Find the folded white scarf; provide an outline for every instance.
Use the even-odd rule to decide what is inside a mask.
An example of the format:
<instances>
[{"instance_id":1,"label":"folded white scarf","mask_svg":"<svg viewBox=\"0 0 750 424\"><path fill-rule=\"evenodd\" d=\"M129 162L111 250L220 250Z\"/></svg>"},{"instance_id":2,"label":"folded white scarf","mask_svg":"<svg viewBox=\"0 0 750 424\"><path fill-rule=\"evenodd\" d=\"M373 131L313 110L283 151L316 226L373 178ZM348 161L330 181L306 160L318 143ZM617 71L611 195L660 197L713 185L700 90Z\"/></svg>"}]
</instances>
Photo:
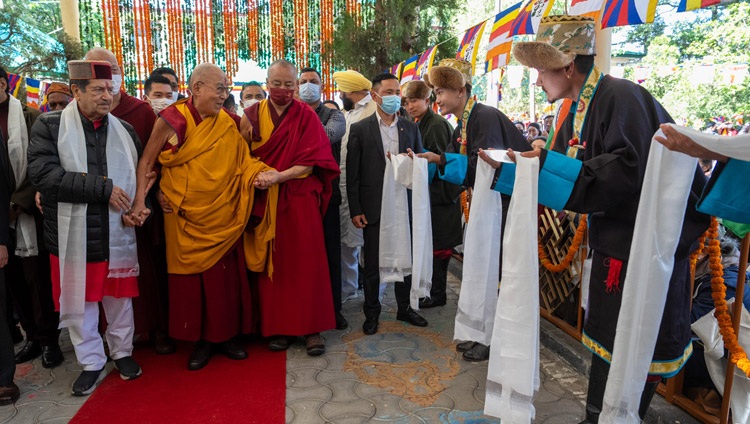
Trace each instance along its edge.
<instances>
[{"instance_id":1,"label":"folded white scarf","mask_svg":"<svg viewBox=\"0 0 750 424\"><path fill-rule=\"evenodd\" d=\"M538 184L539 158L525 158L517 155L516 178L507 217L506 230L503 240L503 258L502 281L499 291L491 345L486 389L485 414L497 417L505 424L528 423L536 416L532 398L539 388L539 277L537 240L538 216Z\"/></svg>"},{"instance_id":2,"label":"folded white scarf","mask_svg":"<svg viewBox=\"0 0 750 424\"><path fill-rule=\"evenodd\" d=\"M404 277L412 275L410 295L410 306L415 310L419 310L419 298L429 296L432 276L432 232L430 212L428 166L426 159L409 157L404 155L393 155L386 162L381 208L379 261L381 282L389 282L404 281ZM409 210L407 189L412 189L412 222L414 226L410 231Z\"/></svg>"},{"instance_id":3,"label":"folded white scarf","mask_svg":"<svg viewBox=\"0 0 750 424\"><path fill-rule=\"evenodd\" d=\"M497 302L501 240L502 206L500 193L490 189L494 174L494 168L480 159L477 164L477 170L464 246L463 274L455 321L454 340L473 341L486 345L490 345ZM495 151L489 151L492 156Z\"/></svg>"},{"instance_id":4,"label":"folded white scarf","mask_svg":"<svg viewBox=\"0 0 750 424\"><path fill-rule=\"evenodd\" d=\"M28 129L23 114L21 102L11 95L9 101L8 126L8 136L7 145L9 158L17 188L26 178L28 162L27 158L28 142ZM16 230L16 244L15 255L22 257L38 256L38 248L36 226L32 215L22 212L19 216L17 222L11 224Z\"/></svg>"}]
</instances>

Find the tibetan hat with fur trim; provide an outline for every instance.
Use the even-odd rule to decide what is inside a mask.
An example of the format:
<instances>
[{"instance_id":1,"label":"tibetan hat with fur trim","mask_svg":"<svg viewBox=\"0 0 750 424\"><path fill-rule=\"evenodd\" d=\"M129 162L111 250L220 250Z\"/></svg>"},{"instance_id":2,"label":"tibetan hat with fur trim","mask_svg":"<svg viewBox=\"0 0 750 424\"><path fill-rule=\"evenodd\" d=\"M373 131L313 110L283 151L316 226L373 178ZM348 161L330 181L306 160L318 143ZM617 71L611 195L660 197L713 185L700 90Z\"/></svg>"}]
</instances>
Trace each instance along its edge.
<instances>
[{"instance_id":1,"label":"tibetan hat with fur trim","mask_svg":"<svg viewBox=\"0 0 750 424\"><path fill-rule=\"evenodd\" d=\"M424 80L429 87L434 89L435 87L457 90L464 87L467 83L471 84L472 72L472 65L467 61L449 58L441 60L438 66L431 67L427 75L425 75Z\"/></svg>"},{"instance_id":2,"label":"tibetan hat with fur trim","mask_svg":"<svg viewBox=\"0 0 750 424\"><path fill-rule=\"evenodd\" d=\"M537 33L535 41L531 42L518 42L513 45L513 55L519 62L527 67L546 70L560 69L570 64L577 55L595 55L595 21L591 18L580 16L556 15L542 18Z\"/></svg>"},{"instance_id":3,"label":"tibetan hat with fur trim","mask_svg":"<svg viewBox=\"0 0 750 424\"><path fill-rule=\"evenodd\" d=\"M432 93L432 91L427 85L424 81L418 80L414 80L406 83L402 85L401 90L401 94L403 98L412 99L426 99L430 97Z\"/></svg>"}]
</instances>

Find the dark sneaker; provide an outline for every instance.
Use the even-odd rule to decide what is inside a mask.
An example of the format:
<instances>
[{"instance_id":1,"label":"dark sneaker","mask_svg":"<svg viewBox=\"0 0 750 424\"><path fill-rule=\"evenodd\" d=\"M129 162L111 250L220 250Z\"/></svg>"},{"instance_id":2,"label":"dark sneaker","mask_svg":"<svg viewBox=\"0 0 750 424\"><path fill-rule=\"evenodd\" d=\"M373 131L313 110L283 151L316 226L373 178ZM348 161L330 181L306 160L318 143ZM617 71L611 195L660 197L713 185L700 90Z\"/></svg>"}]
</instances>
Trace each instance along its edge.
<instances>
[{"instance_id":1,"label":"dark sneaker","mask_svg":"<svg viewBox=\"0 0 750 424\"><path fill-rule=\"evenodd\" d=\"M104 368L97 371L82 371L81 373L74 383L72 389L73 396L86 396L92 393L98 385L105 377Z\"/></svg>"},{"instance_id":2,"label":"dark sneaker","mask_svg":"<svg viewBox=\"0 0 750 424\"><path fill-rule=\"evenodd\" d=\"M114 360L115 366L118 370L123 380L133 380L137 378L142 374L142 370L135 360L130 356Z\"/></svg>"}]
</instances>

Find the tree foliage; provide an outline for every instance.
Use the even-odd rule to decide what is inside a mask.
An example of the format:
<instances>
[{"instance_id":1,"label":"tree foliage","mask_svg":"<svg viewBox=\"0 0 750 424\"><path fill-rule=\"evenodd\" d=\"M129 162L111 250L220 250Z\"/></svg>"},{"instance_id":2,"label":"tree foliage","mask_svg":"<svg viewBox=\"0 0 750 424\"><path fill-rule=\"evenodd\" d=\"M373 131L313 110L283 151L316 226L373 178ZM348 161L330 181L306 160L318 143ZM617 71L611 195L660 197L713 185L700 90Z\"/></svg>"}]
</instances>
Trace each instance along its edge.
<instances>
[{"instance_id":1,"label":"tree foliage","mask_svg":"<svg viewBox=\"0 0 750 424\"><path fill-rule=\"evenodd\" d=\"M750 113L750 76L740 84L729 84L718 74L711 80L699 82L700 73L712 69L707 67L695 68L702 65L747 64L750 58L750 28L746 25L750 20L750 3L743 1L714 7L709 11L687 12L695 14L693 19L673 25L670 31L651 39L648 53L643 59L643 64L651 66L654 70L643 85L654 95L677 120L683 120L692 125L701 126L713 118L721 116L746 115ZM673 67L670 72L658 71L660 67Z\"/></svg>"},{"instance_id":2,"label":"tree foliage","mask_svg":"<svg viewBox=\"0 0 750 424\"><path fill-rule=\"evenodd\" d=\"M32 2L16 0L5 0L0 11L0 63L13 72L32 77L44 76L59 77L65 74L67 61L81 56L81 49L79 44L70 39L61 29L61 22L59 5L51 2Z\"/></svg>"},{"instance_id":3,"label":"tree foliage","mask_svg":"<svg viewBox=\"0 0 750 424\"><path fill-rule=\"evenodd\" d=\"M363 22L359 22L355 17L345 14L337 18L333 49L335 53L333 57L336 67L355 69L367 76L372 76L442 41L448 40L439 46L438 55L443 57L455 54L457 43L452 27L452 16L458 8L458 0L377 0L363 4Z\"/></svg>"}]
</instances>

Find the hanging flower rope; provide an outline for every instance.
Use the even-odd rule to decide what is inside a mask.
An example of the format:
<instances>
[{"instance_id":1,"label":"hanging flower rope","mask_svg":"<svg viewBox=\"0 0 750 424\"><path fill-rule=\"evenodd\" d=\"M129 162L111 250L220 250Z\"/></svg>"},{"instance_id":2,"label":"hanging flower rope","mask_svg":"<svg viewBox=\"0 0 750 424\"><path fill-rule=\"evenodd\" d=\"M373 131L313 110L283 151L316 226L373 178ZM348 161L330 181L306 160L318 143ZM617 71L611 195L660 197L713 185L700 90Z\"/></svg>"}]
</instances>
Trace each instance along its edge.
<instances>
[{"instance_id":1,"label":"hanging flower rope","mask_svg":"<svg viewBox=\"0 0 750 424\"><path fill-rule=\"evenodd\" d=\"M738 341L726 301L726 286L723 277L723 270L717 218L712 217L708 238L709 265L712 277L711 282L712 293L716 310L715 317L718 322L725 348L730 352L729 358L731 362L737 366L746 376L750 377L750 362L746 353ZM742 303L742 300L734 300Z\"/></svg>"},{"instance_id":2,"label":"hanging flower rope","mask_svg":"<svg viewBox=\"0 0 750 424\"><path fill-rule=\"evenodd\" d=\"M582 215L573 240L563 260L558 264L553 264L547 255L547 254L540 240L538 243L538 252L540 261L544 268L551 272L558 273L563 271L569 268L574 258L580 247L587 228L587 215Z\"/></svg>"},{"instance_id":3,"label":"hanging flower rope","mask_svg":"<svg viewBox=\"0 0 750 424\"><path fill-rule=\"evenodd\" d=\"M461 200L462 210L466 224L467 223L469 222L470 202L470 196L468 192L468 188L467 190L464 190L461 194Z\"/></svg>"}]
</instances>

